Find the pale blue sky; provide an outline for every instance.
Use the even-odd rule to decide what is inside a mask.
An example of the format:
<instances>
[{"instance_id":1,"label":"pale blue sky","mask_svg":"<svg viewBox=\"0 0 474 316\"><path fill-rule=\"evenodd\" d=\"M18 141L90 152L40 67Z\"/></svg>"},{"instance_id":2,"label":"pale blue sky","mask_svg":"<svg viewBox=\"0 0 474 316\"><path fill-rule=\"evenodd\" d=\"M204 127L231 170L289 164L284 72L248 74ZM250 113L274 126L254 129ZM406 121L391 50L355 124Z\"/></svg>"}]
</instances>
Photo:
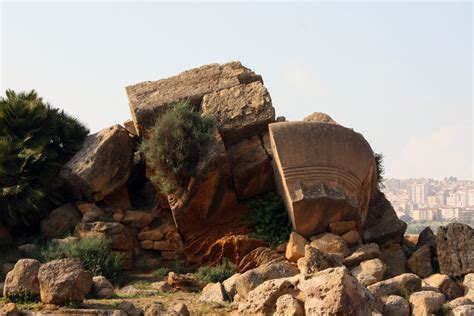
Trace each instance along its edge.
<instances>
[{"instance_id":1,"label":"pale blue sky","mask_svg":"<svg viewBox=\"0 0 474 316\"><path fill-rule=\"evenodd\" d=\"M400 177L443 177L451 175L472 180L473 133L472 88L472 7L471 2L393 2L241 3L167 3L153 2L139 3L123 2L93 3L24 3L2 2L1 7L1 90L8 88L19 90L35 89L47 100L81 119L94 131L128 119L130 115L124 86L143 81L160 79L203 64L239 60L246 66L262 74L278 114L295 121L314 111L326 112L340 123L364 134L375 151L385 153L387 176Z\"/></svg>"}]
</instances>

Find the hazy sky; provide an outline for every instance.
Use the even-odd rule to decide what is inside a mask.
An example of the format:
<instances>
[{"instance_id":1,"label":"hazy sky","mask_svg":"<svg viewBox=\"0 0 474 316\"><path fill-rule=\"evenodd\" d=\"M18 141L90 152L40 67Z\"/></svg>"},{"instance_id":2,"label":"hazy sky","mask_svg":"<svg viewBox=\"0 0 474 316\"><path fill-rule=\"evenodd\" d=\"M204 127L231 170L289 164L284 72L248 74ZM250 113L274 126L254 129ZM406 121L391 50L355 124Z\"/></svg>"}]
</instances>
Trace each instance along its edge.
<instances>
[{"instance_id":1,"label":"hazy sky","mask_svg":"<svg viewBox=\"0 0 474 316\"><path fill-rule=\"evenodd\" d=\"M384 152L387 177L430 177L439 178L451 175L466 179L473 179L472 38L472 4L468 2L393 2L248 3L170 3L150 2L24 3L2 2L1 7L1 95L8 88L19 90L35 89L48 101L81 119L94 131L131 118L124 86L143 81L160 79L203 64L238 60L263 76L278 114L296 121L315 111L327 112L338 122L363 134L376 152Z\"/></svg>"}]
</instances>

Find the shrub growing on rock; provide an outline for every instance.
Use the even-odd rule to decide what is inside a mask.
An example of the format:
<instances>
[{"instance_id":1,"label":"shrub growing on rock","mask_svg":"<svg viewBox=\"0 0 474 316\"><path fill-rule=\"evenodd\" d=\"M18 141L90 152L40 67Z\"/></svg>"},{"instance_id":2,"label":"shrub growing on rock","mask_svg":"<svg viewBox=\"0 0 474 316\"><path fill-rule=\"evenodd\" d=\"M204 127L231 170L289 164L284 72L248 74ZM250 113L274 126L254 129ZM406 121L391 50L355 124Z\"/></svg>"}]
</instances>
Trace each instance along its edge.
<instances>
[{"instance_id":1,"label":"shrub growing on rock","mask_svg":"<svg viewBox=\"0 0 474 316\"><path fill-rule=\"evenodd\" d=\"M69 258L76 258L80 260L85 269L91 271L95 277L101 275L115 283L120 281L122 266L122 257L118 254L112 252L111 247L111 241L103 237L87 237L75 241L59 244L50 243L44 248L41 254L41 260L46 262L58 259Z\"/></svg>"},{"instance_id":2,"label":"shrub growing on rock","mask_svg":"<svg viewBox=\"0 0 474 316\"><path fill-rule=\"evenodd\" d=\"M376 164L377 170L377 185L379 190L382 190L384 187L383 180L384 182L384 177L385 169L383 165L383 158L384 158L382 153L375 153L374 156Z\"/></svg>"},{"instance_id":3,"label":"shrub growing on rock","mask_svg":"<svg viewBox=\"0 0 474 316\"><path fill-rule=\"evenodd\" d=\"M270 243L270 245L274 247L280 244L280 243L288 241L292 229L292 225L288 215L287 211L281 198L276 192L270 192L251 199L247 203L250 209L250 224L254 227L253 237L262 239Z\"/></svg>"},{"instance_id":4,"label":"shrub growing on rock","mask_svg":"<svg viewBox=\"0 0 474 316\"><path fill-rule=\"evenodd\" d=\"M208 115L202 115L190 104L186 100L177 104L156 121L156 123L150 132L150 137L142 142L140 149L145 155L148 164L153 170L155 174L152 179L164 193L172 193L184 186L195 173L195 169L201 155L201 151L202 145L210 138L215 119Z\"/></svg>"},{"instance_id":5,"label":"shrub growing on rock","mask_svg":"<svg viewBox=\"0 0 474 316\"><path fill-rule=\"evenodd\" d=\"M16 93L11 90L6 90L6 97L0 97L0 224L12 225L22 222L28 225L28 219L35 214L43 215L61 204L62 196L58 194L61 183L58 176L61 166L69 160L81 147L89 131L86 127L74 118L55 108L46 103L33 91L26 93Z\"/></svg>"}]
</instances>

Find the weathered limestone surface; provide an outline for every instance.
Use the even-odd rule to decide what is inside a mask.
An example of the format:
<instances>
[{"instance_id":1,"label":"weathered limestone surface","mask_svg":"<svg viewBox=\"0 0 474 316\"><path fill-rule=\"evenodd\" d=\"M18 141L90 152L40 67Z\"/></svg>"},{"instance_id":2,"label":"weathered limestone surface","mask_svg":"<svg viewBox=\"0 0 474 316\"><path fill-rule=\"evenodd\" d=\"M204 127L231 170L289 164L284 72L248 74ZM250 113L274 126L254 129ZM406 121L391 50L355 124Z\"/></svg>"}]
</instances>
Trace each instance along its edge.
<instances>
[{"instance_id":1,"label":"weathered limestone surface","mask_svg":"<svg viewBox=\"0 0 474 316\"><path fill-rule=\"evenodd\" d=\"M144 129L148 129L152 127L156 118L161 116L164 113L174 104L180 101L187 100L196 105L201 103L204 95L248 83L262 81L261 76L242 66L240 62L230 62L222 65L216 64L206 65L201 67L188 70L175 76L155 81L148 81L125 87L128 97L134 123L139 133L142 134Z\"/></svg>"},{"instance_id":2,"label":"weathered limestone surface","mask_svg":"<svg viewBox=\"0 0 474 316\"><path fill-rule=\"evenodd\" d=\"M13 294L21 294L24 292L29 292L34 295L39 295L40 291L38 278L37 275L40 268L41 264L38 260L32 259L20 259L15 265L13 269L7 273L5 281L3 288L3 297Z\"/></svg>"},{"instance_id":3,"label":"weathered limestone surface","mask_svg":"<svg viewBox=\"0 0 474 316\"><path fill-rule=\"evenodd\" d=\"M223 137L226 144L231 144L248 137L262 133L267 131L267 125L275 121L275 111L272 105L271 99L267 90L259 80L246 85L244 84L205 95L202 102L202 107L203 113L208 113L214 115L218 123L219 129Z\"/></svg>"},{"instance_id":4,"label":"weathered limestone surface","mask_svg":"<svg viewBox=\"0 0 474 316\"><path fill-rule=\"evenodd\" d=\"M452 276L458 276L474 272L474 229L465 224L457 223L451 223L445 227L438 227L437 236L437 251L440 269L440 273Z\"/></svg>"},{"instance_id":5,"label":"weathered limestone surface","mask_svg":"<svg viewBox=\"0 0 474 316\"><path fill-rule=\"evenodd\" d=\"M73 192L77 195L83 195L91 202L98 201L102 199L124 184L128 179L132 165L133 153L132 144L127 131L119 125L115 125L88 136L82 148L70 161L66 163L61 171L61 175L66 181Z\"/></svg>"},{"instance_id":6,"label":"weathered limestone surface","mask_svg":"<svg viewBox=\"0 0 474 316\"><path fill-rule=\"evenodd\" d=\"M363 136L351 130L336 124L316 122L282 122L269 125L270 137L274 159L274 166L277 188L282 196L296 231L306 238L328 229L328 223L349 220L355 220L359 227L365 224L367 216L369 202L375 190L376 176L376 168L373 150Z\"/></svg>"}]
</instances>

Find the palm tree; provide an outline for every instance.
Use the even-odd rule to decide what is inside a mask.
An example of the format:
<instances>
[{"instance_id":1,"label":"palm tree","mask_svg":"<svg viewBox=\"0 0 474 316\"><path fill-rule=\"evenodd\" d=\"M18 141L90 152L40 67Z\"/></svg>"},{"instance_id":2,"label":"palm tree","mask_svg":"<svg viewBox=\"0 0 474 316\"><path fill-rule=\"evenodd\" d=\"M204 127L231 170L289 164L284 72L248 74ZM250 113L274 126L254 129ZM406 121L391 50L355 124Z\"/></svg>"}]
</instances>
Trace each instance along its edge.
<instances>
[{"instance_id":1,"label":"palm tree","mask_svg":"<svg viewBox=\"0 0 474 316\"><path fill-rule=\"evenodd\" d=\"M35 91L17 93L11 90L6 90L6 97L0 97L0 224L14 225L20 221L27 224L30 217L34 214L45 215L54 207L59 205L62 201L59 191L61 182L58 176L61 166L71 158L81 147L89 131L84 125L74 118L44 102Z\"/></svg>"}]
</instances>

